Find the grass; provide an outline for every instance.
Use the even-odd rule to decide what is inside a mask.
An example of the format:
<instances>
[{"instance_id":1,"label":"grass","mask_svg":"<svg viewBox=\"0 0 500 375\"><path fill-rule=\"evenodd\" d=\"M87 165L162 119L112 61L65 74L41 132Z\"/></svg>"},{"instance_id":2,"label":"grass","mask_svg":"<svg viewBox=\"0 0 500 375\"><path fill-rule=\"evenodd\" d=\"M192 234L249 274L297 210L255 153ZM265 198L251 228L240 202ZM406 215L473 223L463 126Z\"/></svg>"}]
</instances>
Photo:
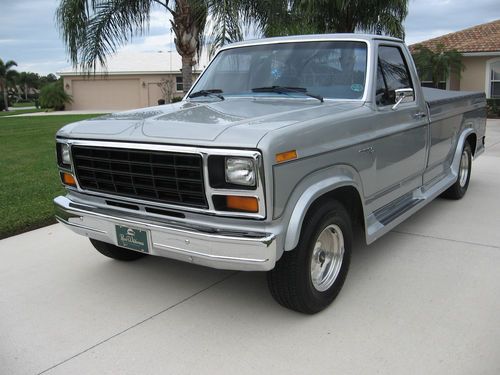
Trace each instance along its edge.
<instances>
[{"instance_id":1,"label":"grass","mask_svg":"<svg viewBox=\"0 0 500 375\"><path fill-rule=\"evenodd\" d=\"M23 103L19 102L21 103L14 103L13 102L12 107L19 108L26 107L30 107L35 106L35 103L33 102L27 102Z\"/></svg>"},{"instance_id":2,"label":"grass","mask_svg":"<svg viewBox=\"0 0 500 375\"><path fill-rule=\"evenodd\" d=\"M55 222L52 200L55 196L62 194L64 190L59 180L55 155L55 132L64 125L73 122L97 116L98 115L60 115L56 116L13 117L0 118L0 239L50 224Z\"/></svg>"},{"instance_id":3,"label":"grass","mask_svg":"<svg viewBox=\"0 0 500 375\"><path fill-rule=\"evenodd\" d=\"M3 117L17 115L21 114L30 113L42 112L42 110L40 109L21 109L19 110L1 111L0 112L0 118Z\"/></svg>"}]
</instances>

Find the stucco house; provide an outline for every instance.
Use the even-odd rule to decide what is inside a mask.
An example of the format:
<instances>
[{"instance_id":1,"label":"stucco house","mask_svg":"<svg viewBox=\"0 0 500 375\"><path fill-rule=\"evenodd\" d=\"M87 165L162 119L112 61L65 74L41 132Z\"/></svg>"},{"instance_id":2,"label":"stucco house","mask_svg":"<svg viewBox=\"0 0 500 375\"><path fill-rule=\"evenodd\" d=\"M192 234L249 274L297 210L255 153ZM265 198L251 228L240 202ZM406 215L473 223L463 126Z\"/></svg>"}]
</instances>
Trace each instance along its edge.
<instances>
[{"instance_id":1,"label":"stucco house","mask_svg":"<svg viewBox=\"0 0 500 375\"><path fill-rule=\"evenodd\" d=\"M67 104L66 109L77 110L124 110L157 105L159 99L165 98L165 91L169 91L169 97L183 96L183 86L181 69L182 64L180 55L174 51L164 52L148 52L124 51L109 57L106 67L98 66L95 75L71 69L65 70L57 73L63 78L65 91L72 96L74 102ZM193 67L193 80L197 77L208 63L208 59L205 53L200 59L200 63Z\"/></svg>"},{"instance_id":2,"label":"stucco house","mask_svg":"<svg viewBox=\"0 0 500 375\"><path fill-rule=\"evenodd\" d=\"M431 49L436 48L439 44L443 44L446 50L450 50L454 49L463 54L463 62L465 66L465 70L461 73L461 78L457 75L451 75L446 83L442 83L448 89L466 91L484 91L488 98L500 98L500 19L487 23L483 24L428 40L410 46L411 51L419 44Z\"/></svg>"}]
</instances>

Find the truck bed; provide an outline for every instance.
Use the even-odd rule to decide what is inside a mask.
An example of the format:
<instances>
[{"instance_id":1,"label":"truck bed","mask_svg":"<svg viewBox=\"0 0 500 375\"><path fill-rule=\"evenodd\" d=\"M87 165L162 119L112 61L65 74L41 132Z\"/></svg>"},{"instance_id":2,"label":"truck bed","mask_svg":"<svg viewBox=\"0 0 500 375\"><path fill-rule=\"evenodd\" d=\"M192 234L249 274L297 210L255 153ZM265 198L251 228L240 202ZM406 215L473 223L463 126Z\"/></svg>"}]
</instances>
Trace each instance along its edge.
<instances>
[{"instance_id":1,"label":"truck bed","mask_svg":"<svg viewBox=\"0 0 500 375\"><path fill-rule=\"evenodd\" d=\"M455 108L458 103L460 107L465 107L474 106L474 104L484 103L486 99L485 94L481 92L456 91L436 89L432 88L422 87L423 94L431 115L441 114L446 107L450 108L451 103Z\"/></svg>"}]
</instances>

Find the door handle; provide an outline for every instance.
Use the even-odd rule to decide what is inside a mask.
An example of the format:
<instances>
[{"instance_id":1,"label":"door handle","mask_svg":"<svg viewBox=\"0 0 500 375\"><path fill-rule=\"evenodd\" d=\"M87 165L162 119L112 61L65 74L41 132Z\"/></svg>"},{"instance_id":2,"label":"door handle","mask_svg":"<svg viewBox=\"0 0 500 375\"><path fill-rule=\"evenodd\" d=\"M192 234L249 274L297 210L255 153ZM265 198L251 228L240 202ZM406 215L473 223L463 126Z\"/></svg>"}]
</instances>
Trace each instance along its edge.
<instances>
[{"instance_id":1,"label":"door handle","mask_svg":"<svg viewBox=\"0 0 500 375\"><path fill-rule=\"evenodd\" d=\"M424 112L418 112L414 114L413 115L412 117L416 119L419 119L427 116L428 115Z\"/></svg>"},{"instance_id":2,"label":"door handle","mask_svg":"<svg viewBox=\"0 0 500 375\"><path fill-rule=\"evenodd\" d=\"M361 149L357 152L362 153L367 153L372 154L374 151L373 147L369 147L367 148Z\"/></svg>"}]
</instances>

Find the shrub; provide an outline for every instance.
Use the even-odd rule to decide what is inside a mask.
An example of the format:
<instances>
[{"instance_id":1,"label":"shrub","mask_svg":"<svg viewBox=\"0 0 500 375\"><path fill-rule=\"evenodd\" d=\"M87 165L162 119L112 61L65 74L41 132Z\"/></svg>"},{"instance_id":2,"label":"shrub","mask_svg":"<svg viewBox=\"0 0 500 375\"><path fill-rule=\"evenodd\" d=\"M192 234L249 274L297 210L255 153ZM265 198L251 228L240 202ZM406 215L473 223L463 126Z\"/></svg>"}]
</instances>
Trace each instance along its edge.
<instances>
[{"instance_id":1,"label":"shrub","mask_svg":"<svg viewBox=\"0 0 500 375\"><path fill-rule=\"evenodd\" d=\"M41 108L51 109L58 110L64 110L66 102L71 104L72 100L71 96L64 91L63 84L62 80L60 81L54 82L43 87L40 92L40 104Z\"/></svg>"},{"instance_id":2,"label":"shrub","mask_svg":"<svg viewBox=\"0 0 500 375\"><path fill-rule=\"evenodd\" d=\"M487 99L487 117L490 118L495 118L500 117L500 98L496 98L498 99Z\"/></svg>"},{"instance_id":3,"label":"shrub","mask_svg":"<svg viewBox=\"0 0 500 375\"><path fill-rule=\"evenodd\" d=\"M176 96L177 97L173 97L171 103L179 102L182 101L182 97Z\"/></svg>"}]
</instances>

